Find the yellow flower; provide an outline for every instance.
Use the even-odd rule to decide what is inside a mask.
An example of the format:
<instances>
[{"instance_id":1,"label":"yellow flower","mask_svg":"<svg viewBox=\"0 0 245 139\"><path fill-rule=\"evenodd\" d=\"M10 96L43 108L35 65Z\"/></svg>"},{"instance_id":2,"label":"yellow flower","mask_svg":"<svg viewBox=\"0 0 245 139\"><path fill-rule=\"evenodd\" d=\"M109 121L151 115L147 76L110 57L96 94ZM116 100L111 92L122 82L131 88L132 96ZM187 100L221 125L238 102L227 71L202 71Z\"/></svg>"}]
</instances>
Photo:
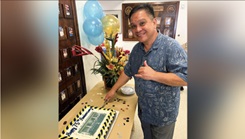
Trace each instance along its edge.
<instances>
[{"instance_id":1,"label":"yellow flower","mask_svg":"<svg viewBox=\"0 0 245 139\"><path fill-rule=\"evenodd\" d=\"M122 56L120 60L120 62L125 62L127 60L126 56Z\"/></svg>"},{"instance_id":2,"label":"yellow flower","mask_svg":"<svg viewBox=\"0 0 245 139\"><path fill-rule=\"evenodd\" d=\"M112 61L113 63L117 63L118 62L118 58L114 57L113 56Z\"/></svg>"}]
</instances>

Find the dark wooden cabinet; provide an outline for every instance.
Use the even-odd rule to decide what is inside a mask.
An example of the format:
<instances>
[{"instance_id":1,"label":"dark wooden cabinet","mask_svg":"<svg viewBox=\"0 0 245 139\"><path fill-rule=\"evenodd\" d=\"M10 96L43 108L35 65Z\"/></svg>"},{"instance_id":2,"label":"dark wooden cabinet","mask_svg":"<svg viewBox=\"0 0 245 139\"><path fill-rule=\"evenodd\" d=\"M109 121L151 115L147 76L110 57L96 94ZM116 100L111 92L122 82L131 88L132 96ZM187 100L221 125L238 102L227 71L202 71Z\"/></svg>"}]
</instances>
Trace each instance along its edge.
<instances>
[{"instance_id":1,"label":"dark wooden cabinet","mask_svg":"<svg viewBox=\"0 0 245 139\"><path fill-rule=\"evenodd\" d=\"M84 72L83 61L82 57L73 57L71 51L71 47L74 45L80 45L80 40L78 27L76 9L75 4L75 0L59 0L59 28L58 30L59 40L59 92L58 97L59 95L59 120L64 117L65 114L83 97L86 93L86 88Z\"/></svg>"}]
</instances>

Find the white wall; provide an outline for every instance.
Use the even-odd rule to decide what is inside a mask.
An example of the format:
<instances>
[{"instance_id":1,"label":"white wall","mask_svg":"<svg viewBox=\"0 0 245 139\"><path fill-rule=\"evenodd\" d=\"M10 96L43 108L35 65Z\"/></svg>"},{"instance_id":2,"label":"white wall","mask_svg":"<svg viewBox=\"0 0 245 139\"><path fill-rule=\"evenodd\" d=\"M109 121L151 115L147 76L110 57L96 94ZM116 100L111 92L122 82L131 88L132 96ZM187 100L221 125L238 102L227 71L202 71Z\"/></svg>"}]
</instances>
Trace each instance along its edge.
<instances>
[{"instance_id":1,"label":"white wall","mask_svg":"<svg viewBox=\"0 0 245 139\"><path fill-rule=\"evenodd\" d=\"M179 11L177 25L176 35L176 39L181 45L187 42L187 1L180 1ZM83 57L84 63L84 67L87 91L90 91L98 82L102 81L102 76L98 75L91 74L91 70L90 70L93 66L95 59L93 56L89 55ZM76 1L76 5L78 21L79 32L81 43L81 45L87 48L93 52L93 53L99 57L99 54L94 50L96 46L93 45L89 43L84 32L83 31L83 8L86 1ZM101 5L103 10L114 10L118 11L118 10L122 11L122 3L149 2L157 2L155 1L125 1L127 0L121 1L106 1L98 0ZM122 34L119 34L119 38L118 41L116 45L119 46L123 47L125 49L131 50L133 47L137 42L138 41L122 41ZM163 0L162 2L167 2Z\"/></svg>"},{"instance_id":2,"label":"white wall","mask_svg":"<svg viewBox=\"0 0 245 139\"><path fill-rule=\"evenodd\" d=\"M179 10L177 25L176 34L175 39L182 45L186 43L187 43L187 1L180 1Z\"/></svg>"}]
</instances>

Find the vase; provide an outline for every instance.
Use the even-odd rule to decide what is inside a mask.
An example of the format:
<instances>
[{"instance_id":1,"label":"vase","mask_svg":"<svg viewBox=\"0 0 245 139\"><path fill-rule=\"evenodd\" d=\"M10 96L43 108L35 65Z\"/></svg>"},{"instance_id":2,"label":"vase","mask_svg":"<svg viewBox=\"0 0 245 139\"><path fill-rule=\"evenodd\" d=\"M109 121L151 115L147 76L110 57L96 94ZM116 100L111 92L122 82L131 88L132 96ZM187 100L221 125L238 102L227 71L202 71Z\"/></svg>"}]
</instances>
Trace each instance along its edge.
<instances>
[{"instance_id":1,"label":"vase","mask_svg":"<svg viewBox=\"0 0 245 139\"><path fill-rule=\"evenodd\" d=\"M110 90L113 86L115 83L115 81L111 81L113 80L108 76L103 76L104 85L105 89Z\"/></svg>"}]
</instances>

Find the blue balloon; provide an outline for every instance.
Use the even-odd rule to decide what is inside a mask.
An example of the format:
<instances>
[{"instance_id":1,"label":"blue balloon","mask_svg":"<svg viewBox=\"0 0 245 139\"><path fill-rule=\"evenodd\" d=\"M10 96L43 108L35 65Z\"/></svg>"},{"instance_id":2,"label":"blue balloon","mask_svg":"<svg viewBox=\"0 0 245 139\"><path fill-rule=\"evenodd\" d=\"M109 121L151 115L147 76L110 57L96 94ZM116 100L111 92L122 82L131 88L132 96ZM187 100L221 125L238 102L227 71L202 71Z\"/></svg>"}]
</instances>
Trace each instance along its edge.
<instances>
[{"instance_id":1,"label":"blue balloon","mask_svg":"<svg viewBox=\"0 0 245 139\"><path fill-rule=\"evenodd\" d=\"M103 43L104 41L104 32L102 32L100 36L96 37L87 36L90 43L94 45L99 45Z\"/></svg>"},{"instance_id":2,"label":"blue balloon","mask_svg":"<svg viewBox=\"0 0 245 139\"><path fill-rule=\"evenodd\" d=\"M95 17L101 19L103 16L103 11L101 6L99 2L97 1L87 1L84 6L84 10L83 12L85 15L85 17Z\"/></svg>"},{"instance_id":3,"label":"blue balloon","mask_svg":"<svg viewBox=\"0 0 245 139\"><path fill-rule=\"evenodd\" d=\"M102 23L98 18L90 17L91 18L86 18L83 24L83 29L86 35L92 37L98 37L103 32L103 28Z\"/></svg>"}]
</instances>

